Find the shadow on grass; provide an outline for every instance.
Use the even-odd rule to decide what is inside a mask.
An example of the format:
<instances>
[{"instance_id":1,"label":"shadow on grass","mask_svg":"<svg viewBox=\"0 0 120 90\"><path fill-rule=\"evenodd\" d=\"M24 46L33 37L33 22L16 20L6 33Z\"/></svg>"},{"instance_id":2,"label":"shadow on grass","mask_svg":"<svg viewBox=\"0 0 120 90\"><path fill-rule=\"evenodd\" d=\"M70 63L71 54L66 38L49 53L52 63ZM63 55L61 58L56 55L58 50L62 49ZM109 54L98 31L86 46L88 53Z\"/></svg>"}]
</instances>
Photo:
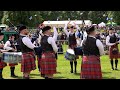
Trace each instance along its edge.
<instances>
[{"instance_id":1,"label":"shadow on grass","mask_svg":"<svg viewBox=\"0 0 120 90\"><path fill-rule=\"evenodd\" d=\"M42 76L39 74L30 74L30 76Z\"/></svg>"},{"instance_id":2,"label":"shadow on grass","mask_svg":"<svg viewBox=\"0 0 120 90\"><path fill-rule=\"evenodd\" d=\"M113 70L116 71L120 71L119 69L117 70Z\"/></svg>"},{"instance_id":3,"label":"shadow on grass","mask_svg":"<svg viewBox=\"0 0 120 90\"><path fill-rule=\"evenodd\" d=\"M106 74L111 73L113 72L102 72L102 74Z\"/></svg>"},{"instance_id":4,"label":"shadow on grass","mask_svg":"<svg viewBox=\"0 0 120 90\"><path fill-rule=\"evenodd\" d=\"M61 74L61 72L56 72L56 74Z\"/></svg>"},{"instance_id":5,"label":"shadow on grass","mask_svg":"<svg viewBox=\"0 0 120 90\"><path fill-rule=\"evenodd\" d=\"M104 77L101 79L117 79L114 77Z\"/></svg>"},{"instance_id":6,"label":"shadow on grass","mask_svg":"<svg viewBox=\"0 0 120 90\"><path fill-rule=\"evenodd\" d=\"M59 77L54 77L54 79L68 79L66 77L58 76Z\"/></svg>"},{"instance_id":7,"label":"shadow on grass","mask_svg":"<svg viewBox=\"0 0 120 90\"><path fill-rule=\"evenodd\" d=\"M23 79L23 77L22 76L19 76L15 78L14 79ZM13 78L12 79L13 79Z\"/></svg>"},{"instance_id":8,"label":"shadow on grass","mask_svg":"<svg viewBox=\"0 0 120 90\"><path fill-rule=\"evenodd\" d=\"M76 75L80 76L80 73L74 73L74 75Z\"/></svg>"},{"instance_id":9,"label":"shadow on grass","mask_svg":"<svg viewBox=\"0 0 120 90\"><path fill-rule=\"evenodd\" d=\"M21 76L19 76L15 78L14 79L23 79L23 77ZM35 77L30 76L31 80L33 78L37 78ZM10 78L12 79L14 78Z\"/></svg>"}]
</instances>

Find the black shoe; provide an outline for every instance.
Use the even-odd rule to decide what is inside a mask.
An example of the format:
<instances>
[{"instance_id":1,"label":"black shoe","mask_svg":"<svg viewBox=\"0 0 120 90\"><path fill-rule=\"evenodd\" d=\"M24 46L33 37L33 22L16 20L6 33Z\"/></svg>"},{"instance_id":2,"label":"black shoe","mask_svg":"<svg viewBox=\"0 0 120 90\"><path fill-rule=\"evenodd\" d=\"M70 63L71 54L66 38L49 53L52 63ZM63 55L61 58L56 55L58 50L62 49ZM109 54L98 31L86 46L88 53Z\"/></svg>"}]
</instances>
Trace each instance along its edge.
<instances>
[{"instance_id":1,"label":"black shoe","mask_svg":"<svg viewBox=\"0 0 120 90\"><path fill-rule=\"evenodd\" d=\"M31 79L28 77L24 77L23 75L23 79Z\"/></svg>"},{"instance_id":2,"label":"black shoe","mask_svg":"<svg viewBox=\"0 0 120 90\"><path fill-rule=\"evenodd\" d=\"M116 67L115 70L118 70Z\"/></svg>"},{"instance_id":3,"label":"black shoe","mask_svg":"<svg viewBox=\"0 0 120 90\"><path fill-rule=\"evenodd\" d=\"M113 70L114 70L114 68L110 69Z\"/></svg>"},{"instance_id":4,"label":"black shoe","mask_svg":"<svg viewBox=\"0 0 120 90\"><path fill-rule=\"evenodd\" d=\"M45 77L45 74L41 74L41 77Z\"/></svg>"},{"instance_id":5,"label":"black shoe","mask_svg":"<svg viewBox=\"0 0 120 90\"><path fill-rule=\"evenodd\" d=\"M16 78L19 76L13 75L11 75L11 77Z\"/></svg>"},{"instance_id":6,"label":"black shoe","mask_svg":"<svg viewBox=\"0 0 120 90\"><path fill-rule=\"evenodd\" d=\"M76 74L77 73L76 69L74 73Z\"/></svg>"},{"instance_id":7,"label":"black shoe","mask_svg":"<svg viewBox=\"0 0 120 90\"><path fill-rule=\"evenodd\" d=\"M48 77L43 77L46 79L48 79Z\"/></svg>"},{"instance_id":8,"label":"black shoe","mask_svg":"<svg viewBox=\"0 0 120 90\"><path fill-rule=\"evenodd\" d=\"M4 79L5 78L0 78L0 79Z\"/></svg>"},{"instance_id":9,"label":"black shoe","mask_svg":"<svg viewBox=\"0 0 120 90\"><path fill-rule=\"evenodd\" d=\"M73 73L73 70L71 70L71 73Z\"/></svg>"}]
</instances>

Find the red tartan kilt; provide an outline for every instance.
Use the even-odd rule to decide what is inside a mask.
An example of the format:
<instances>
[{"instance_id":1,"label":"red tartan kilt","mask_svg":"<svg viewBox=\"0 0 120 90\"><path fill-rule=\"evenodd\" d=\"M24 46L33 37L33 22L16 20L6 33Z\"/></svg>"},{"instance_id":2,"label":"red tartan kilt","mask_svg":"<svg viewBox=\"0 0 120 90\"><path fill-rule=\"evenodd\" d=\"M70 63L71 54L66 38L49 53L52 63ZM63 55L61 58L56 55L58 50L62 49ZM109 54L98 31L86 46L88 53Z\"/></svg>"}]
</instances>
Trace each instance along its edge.
<instances>
[{"instance_id":1,"label":"red tartan kilt","mask_svg":"<svg viewBox=\"0 0 120 90\"><path fill-rule=\"evenodd\" d=\"M29 72L36 69L35 56L33 52L26 52L28 53L23 53L22 57L21 66L21 72Z\"/></svg>"},{"instance_id":2,"label":"red tartan kilt","mask_svg":"<svg viewBox=\"0 0 120 90\"><path fill-rule=\"evenodd\" d=\"M43 74L55 74L56 72L57 62L56 61L55 54L51 52L46 52L48 53L43 53L39 64L40 64L41 72Z\"/></svg>"},{"instance_id":3,"label":"red tartan kilt","mask_svg":"<svg viewBox=\"0 0 120 90\"><path fill-rule=\"evenodd\" d=\"M1 60L1 57L0 60L0 69L1 69L7 66L7 64Z\"/></svg>"},{"instance_id":4,"label":"red tartan kilt","mask_svg":"<svg viewBox=\"0 0 120 90\"><path fill-rule=\"evenodd\" d=\"M13 63L11 64L10 62L9 66L13 67L17 65L19 64L17 63Z\"/></svg>"},{"instance_id":5,"label":"red tartan kilt","mask_svg":"<svg viewBox=\"0 0 120 90\"><path fill-rule=\"evenodd\" d=\"M69 45L69 48L74 50L75 47L77 47L74 43L73 45ZM79 59L79 57L80 56L76 55L76 59Z\"/></svg>"},{"instance_id":6,"label":"red tartan kilt","mask_svg":"<svg viewBox=\"0 0 120 90\"><path fill-rule=\"evenodd\" d=\"M118 45L114 46L111 46L109 49L109 58L111 59L115 58L115 59L119 58L119 54L115 54L115 56L112 52L113 48L117 48L118 50Z\"/></svg>"},{"instance_id":7,"label":"red tartan kilt","mask_svg":"<svg viewBox=\"0 0 120 90\"><path fill-rule=\"evenodd\" d=\"M102 79L102 75L100 61L100 57L96 56L83 56L82 61L81 69L80 78L83 79Z\"/></svg>"}]
</instances>

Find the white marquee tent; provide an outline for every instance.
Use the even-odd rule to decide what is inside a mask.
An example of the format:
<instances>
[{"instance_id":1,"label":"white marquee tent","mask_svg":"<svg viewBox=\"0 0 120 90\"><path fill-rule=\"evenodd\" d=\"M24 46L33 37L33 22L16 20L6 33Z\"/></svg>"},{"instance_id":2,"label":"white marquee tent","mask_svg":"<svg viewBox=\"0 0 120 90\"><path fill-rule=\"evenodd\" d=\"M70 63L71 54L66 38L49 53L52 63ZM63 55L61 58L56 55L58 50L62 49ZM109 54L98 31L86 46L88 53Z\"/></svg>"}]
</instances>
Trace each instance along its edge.
<instances>
[{"instance_id":1,"label":"white marquee tent","mask_svg":"<svg viewBox=\"0 0 120 90\"><path fill-rule=\"evenodd\" d=\"M74 24L82 25L83 21L81 20L72 20L70 21L44 21L43 24L46 25L55 26L60 27L64 27L64 25L70 22L70 24L76 23ZM89 20L84 20L86 26L87 24L88 26L92 24L93 23Z\"/></svg>"},{"instance_id":2,"label":"white marquee tent","mask_svg":"<svg viewBox=\"0 0 120 90\"><path fill-rule=\"evenodd\" d=\"M101 24L98 24L99 27L103 27L107 25L103 22L99 23Z\"/></svg>"}]
</instances>

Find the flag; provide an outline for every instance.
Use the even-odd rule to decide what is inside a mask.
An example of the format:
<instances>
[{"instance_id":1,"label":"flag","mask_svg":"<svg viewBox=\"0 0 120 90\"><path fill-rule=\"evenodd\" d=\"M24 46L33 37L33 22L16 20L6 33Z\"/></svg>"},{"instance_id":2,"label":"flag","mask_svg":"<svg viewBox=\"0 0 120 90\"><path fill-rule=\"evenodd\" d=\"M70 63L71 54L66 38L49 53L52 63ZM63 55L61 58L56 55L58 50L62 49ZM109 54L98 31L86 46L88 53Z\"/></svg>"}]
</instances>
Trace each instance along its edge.
<instances>
[{"instance_id":1,"label":"flag","mask_svg":"<svg viewBox=\"0 0 120 90\"><path fill-rule=\"evenodd\" d=\"M32 20L32 16L31 15L29 19Z\"/></svg>"},{"instance_id":2,"label":"flag","mask_svg":"<svg viewBox=\"0 0 120 90\"><path fill-rule=\"evenodd\" d=\"M108 16L106 20L110 19L108 18Z\"/></svg>"}]
</instances>

